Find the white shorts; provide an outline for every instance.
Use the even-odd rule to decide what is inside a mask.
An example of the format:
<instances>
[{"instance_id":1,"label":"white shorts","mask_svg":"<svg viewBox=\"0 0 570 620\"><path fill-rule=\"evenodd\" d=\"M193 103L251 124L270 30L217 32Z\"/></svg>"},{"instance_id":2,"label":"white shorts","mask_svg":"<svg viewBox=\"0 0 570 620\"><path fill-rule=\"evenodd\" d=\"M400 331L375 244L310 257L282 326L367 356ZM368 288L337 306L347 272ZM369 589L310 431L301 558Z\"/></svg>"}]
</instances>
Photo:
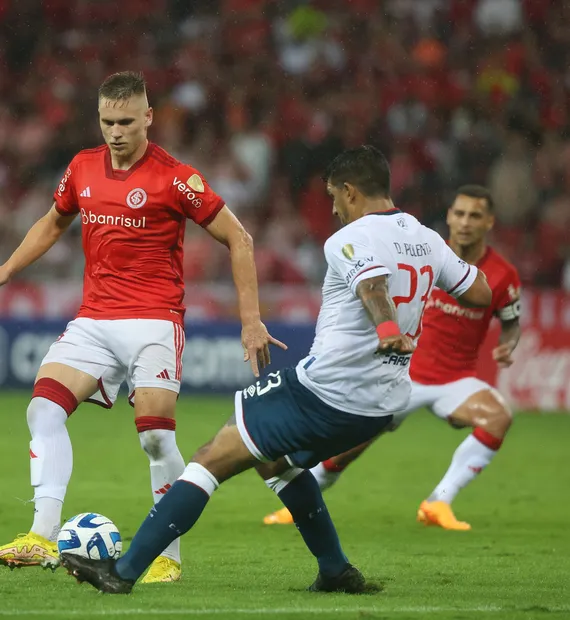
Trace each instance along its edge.
<instances>
[{"instance_id":1,"label":"white shorts","mask_svg":"<svg viewBox=\"0 0 570 620\"><path fill-rule=\"evenodd\" d=\"M450 415L472 395L483 390L496 391L490 385L474 377L468 377L450 383L438 385L429 385L412 382L412 389L409 403L404 413L394 415L394 424L398 425L413 412L419 408L426 407L439 417L446 420Z\"/></svg>"},{"instance_id":2,"label":"white shorts","mask_svg":"<svg viewBox=\"0 0 570 620\"><path fill-rule=\"evenodd\" d=\"M159 387L179 393L185 340L183 327L171 321L148 319L97 320L88 318L77 318L68 324L65 331L56 342L52 344L41 365L55 362L64 364L93 376L99 383L99 390L86 402L93 402L107 408L111 408L117 397L121 385L126 379L129 392L129 402L133 405L135 389L145 387Z\"/></svg>"}]
</instances>

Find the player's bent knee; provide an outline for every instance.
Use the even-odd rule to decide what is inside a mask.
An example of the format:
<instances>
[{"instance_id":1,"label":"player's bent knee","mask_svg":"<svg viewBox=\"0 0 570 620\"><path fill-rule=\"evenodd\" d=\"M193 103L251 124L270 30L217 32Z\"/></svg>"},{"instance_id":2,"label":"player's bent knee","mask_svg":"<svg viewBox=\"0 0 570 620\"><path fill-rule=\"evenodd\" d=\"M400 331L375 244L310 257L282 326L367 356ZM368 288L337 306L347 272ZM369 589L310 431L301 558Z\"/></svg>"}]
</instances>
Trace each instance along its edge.
<instances>
[{"instance_id":1,"label":"player's bent knee","mask_svg":"<svg viewBox=\"0 0 570 620\"><path fill-rule=\"evenodd\" d=\"M486 390L474 394L447 419L451 425L459 428L470 426L474 428L481 428L494 435L503 435L510 426L512 422L512 413L509 407L502 397L494 390Z\"/></svg>"},{"instance_id":2,"label":"player's bent knee","mask_svg":"<svg viewBox=\"0 0 570 620\"><path fill-rule=\"evenodd\" d=\"M259 475L266 481L272 478L280 476L292 468L286 458L282 457L276 461L264 463L258 463L255 468Z\"/></svg>"},{"instance_id":3,"label":"player's bent knee","mask_svg":"<svg viewBox=\"0 0 570 620\"><path fill-rule=\"evenodd\" d=\"M28 408L28 420L41 411L38 405L38 401L33 401L39 398L43 398L61 407L69 417L78 407L78 400L71 390L61 383L54 379L45 377L37 380L34 386L32 394L32 399Z\"/></svg>"},{"instance_id":4,"label":"player's bent knee","mask_svg":"<svg viewBox=\"0 0 570 620\"><path fill-rule=\"evenodd\" d=\"M286 469L279 468L280 473L268 478L264 478L265 483L269 489L273 491L278 495L294 480L306 470L300 468L292 467L285 461Z\"/></svg>"}]
</instances>

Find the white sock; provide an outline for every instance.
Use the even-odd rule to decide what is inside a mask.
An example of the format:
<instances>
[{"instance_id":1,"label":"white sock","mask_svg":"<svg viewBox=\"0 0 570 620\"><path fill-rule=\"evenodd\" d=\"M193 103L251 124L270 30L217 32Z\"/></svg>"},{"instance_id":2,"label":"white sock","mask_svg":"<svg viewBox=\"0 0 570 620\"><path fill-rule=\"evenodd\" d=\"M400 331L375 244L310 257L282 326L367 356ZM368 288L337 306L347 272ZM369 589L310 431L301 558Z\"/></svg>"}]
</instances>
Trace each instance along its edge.
<instances>
[{"instance_id":1,"label":"white sock","mask_svg":"<svg viewBox=\"0 0 570 620\"><path fill-rule=\"evenodd\" d=\"M71 441L66 427L67 415L62 407L43 397L35 397L30 402L27 412L27 419L32 439L30 446L31 483L34 490L35 511L33 524L30 531L52 541L56 540L61 524L61 515L63 502L72 471L73 459Z\"/></svg>"},{"instance_id":2,"label":"white sock","mask_svg":"<svg viewBox=\"0 0 570 620\"><path fill-rule=\"evenodd\" d=\"M326 490L336 483L340 476L341 476L342 472L333 472L329 471L324 467L323 463L320 463L314 467L310 470L313 475L317 481L322 492Z\"/></svg>"},{"instance_id":3,"label":"white sock","mask_svg":"<svg viewBox=\"0 0 570 620\"><path fill-rule=\"evenodd\" d=\"M498 452L484 445L471 434L463 441L454 453L451 464L445 475L429 497L428 501L442 501L450 504L454 499L460 490L475 478L491 461Z\"/></svg>"},{"instance_id":4,"label":"white sock","mask_svg":"<svg viewBox=\"0 0 570 620\"><path fill-rule=\"evenodd\" d=\"M285 489L287 485L291 482L305 470L299 468L291 467L291 468L282 473L280 476L273 477L265 480L265 484L273 491L278 495L281 491Z\"/></svg>"},{"instance_id":5,"label":"white sock","mask_svg":"<svg viewBox=\"0 0 570 620\"><path fill-rule=\"evenodd\" d=\"M185 464L181 454L176 444L175 431L163 429L153 429L139 433L141 445L149 457L151 484L154 503L158 503L171 485L175 482L185 469ZM176 539L160 554L180 563L180 539Z\"/></svg>"}]
</instances>

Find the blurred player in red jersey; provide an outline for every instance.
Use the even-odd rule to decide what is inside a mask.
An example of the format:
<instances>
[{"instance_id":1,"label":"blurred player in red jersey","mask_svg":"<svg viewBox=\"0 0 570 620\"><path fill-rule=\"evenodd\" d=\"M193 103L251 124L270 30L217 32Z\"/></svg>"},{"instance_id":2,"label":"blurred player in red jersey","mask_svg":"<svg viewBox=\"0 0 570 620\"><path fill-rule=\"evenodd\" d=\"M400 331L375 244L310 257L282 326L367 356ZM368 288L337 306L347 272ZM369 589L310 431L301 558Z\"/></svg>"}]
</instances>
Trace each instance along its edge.
<instances>
[{"instance_id":1,"label":"blurred player in red jersey","mask_svg":"<svg viewBox=\"0 0 570 620\"><path fill-rule=\"evenodd\" d=\"M246 360L250 361L255 375L269 363L269 343L284 346L269 335L260 318L252 238L194 167L179 162L146 137L153 118L142 74L123 72L108 77L99 89L99 121L106 145L80 152L73 159L55 193L52 209L31 228L24 240L0 270L0 285L34 262L53 246L78 215L81 220L85 262L83 302L76 317L46 354L38 373L27 415L30 432L31 483L34 489L35 517L29 533L0 548L0 562L9 566L57 566L59 561L55 542L61 523L62 505L72 469L72 448L65 422L81 402L90 401L111 408L121 385L126 379L142 448L150 460L152 492L156 503L186 467L175 441L175 407L180 387L184 341L184 285L182 267L184 232L189 218L229 248L242 323L242 341ZM175 540L154 563L146 577L147 582L178 580L181 572L179 542Z\"/></svg>"},{"instance_id":2,"label":"blurred player in red jersey","mask_svg":"<svg viewBox=\"0 0 570 620\"><path fill-rule=\"evenodd\" d=\"M459 491L476 477L494 458L512 422L512 414L504 400L496 390L476 377L477 358L493 315L501 320L501 333L498 346L493 350L493 358L502 369L512 365L512 354L519 340L520 284L516 269L486 243L486 236L494 224L492 197L487 189L476 185L467 185L460 188L447 216L450 231L449 246L466 262L476 265L486 276L493 295L492 305L484 309L462 307L451 295L435 288L424 311L421 336L411 361L410 374L414 385L407 411L394 424L392 431L412 412L421 407L427 407L436 415L457 428L472 427L473 431L456 450L449 468L430 496L419 506L418 521L454 530L470 530L471 525L457 520L450 506ZM321 463L311 470L324 490L337 480L341 472L368 447L369 443ZM290 516L286 508L264 517L265 524L291 523Z\"/></svg>"}]
</instances>

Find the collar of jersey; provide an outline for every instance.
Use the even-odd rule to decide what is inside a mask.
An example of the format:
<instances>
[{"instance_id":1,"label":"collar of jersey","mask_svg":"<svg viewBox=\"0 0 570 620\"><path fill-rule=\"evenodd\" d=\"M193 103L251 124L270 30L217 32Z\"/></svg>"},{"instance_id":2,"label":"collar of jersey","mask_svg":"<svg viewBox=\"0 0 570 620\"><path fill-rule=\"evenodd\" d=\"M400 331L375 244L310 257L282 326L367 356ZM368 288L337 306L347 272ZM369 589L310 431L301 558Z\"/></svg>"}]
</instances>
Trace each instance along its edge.
<instances>
[{"instance_id":1,"label":"collar of jersey","mask_svg":"<svg viewBox=\"0 0 570 620\"><path fill-rule=\"evenodd\" d=\"M109 146L105 153L105 174L108 179L122 181L126 180L138 169L146 162L154 150L155 145L149 141L144 155L127 170L116 170L112 168L111 156Z\"/></svg>"},{"instance_id":2,"label":"collar of jersey","mask_svg":"<svg viewBox=\"0 0 570 620\"><path fill-rule=\"evenodd\" d=\"M397 208L393 208L386 211L382 211L376 212L367 213L366 215L392 215L396 214L401 213L403 212L399 209Z\"/></svg>"}]
</instances>

